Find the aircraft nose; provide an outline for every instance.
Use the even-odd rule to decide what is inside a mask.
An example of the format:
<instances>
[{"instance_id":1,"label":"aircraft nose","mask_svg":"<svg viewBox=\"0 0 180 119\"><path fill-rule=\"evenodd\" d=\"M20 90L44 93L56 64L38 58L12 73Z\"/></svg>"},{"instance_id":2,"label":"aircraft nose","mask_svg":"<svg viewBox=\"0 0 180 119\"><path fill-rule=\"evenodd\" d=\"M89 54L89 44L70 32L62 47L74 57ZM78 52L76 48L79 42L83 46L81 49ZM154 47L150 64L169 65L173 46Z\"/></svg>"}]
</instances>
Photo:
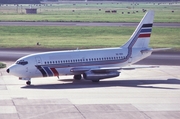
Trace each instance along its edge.
<instances>
[{"instance_id":1,"label":"aircraft nose","mask_svg":"<svg viewBox=\"0 0 180 119\"><path fill-rule=\"evenodd\" d=\"M24 70L24 66L19 65L15 64L12 65L6 69L6 72L10 74L15 76L22 77L25 75L26 75L26 70Z\"/></svg>"},{"instance_id":2,"label":"aircraft nose","mask_svg":"<svg viewBox=\"0 0 180 119\"><path fill-rule=\"evenodd\" d=\"M10 71L9 69L6 70L8 74Z\"/></svg>"}]
</instances>

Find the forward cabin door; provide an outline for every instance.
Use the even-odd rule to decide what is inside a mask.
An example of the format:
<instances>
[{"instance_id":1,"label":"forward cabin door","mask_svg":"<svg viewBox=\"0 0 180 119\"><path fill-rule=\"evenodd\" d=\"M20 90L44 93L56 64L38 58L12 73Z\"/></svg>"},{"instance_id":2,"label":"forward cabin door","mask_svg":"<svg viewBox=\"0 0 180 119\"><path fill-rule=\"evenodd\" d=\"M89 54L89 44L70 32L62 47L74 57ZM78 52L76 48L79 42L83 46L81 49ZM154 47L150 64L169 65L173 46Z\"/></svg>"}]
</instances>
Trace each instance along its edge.
<instances>
[{"instance_id":1,"label":"forward cabin door","mask_svg":"<svg viewBox=\"0 0 180 119\"><path fill-rule=\"evenodd\" d=\"M41 58L39 57L34 58L36 59L36 65L41 65L42 63Z\"/></svg>"},{"instance_id":2,"label":"forward cabin door","mask_svg":"<svg viewBox=\"0 0 180 119\"><path fill-rule=\"evenodd\" d=\"M36 65L39 65L37 67L36 74L38 74L40 69L43 67L39 66L42 64L42 61L40 57L35 57L36 63Z\"/></svg>"}]
</instances>

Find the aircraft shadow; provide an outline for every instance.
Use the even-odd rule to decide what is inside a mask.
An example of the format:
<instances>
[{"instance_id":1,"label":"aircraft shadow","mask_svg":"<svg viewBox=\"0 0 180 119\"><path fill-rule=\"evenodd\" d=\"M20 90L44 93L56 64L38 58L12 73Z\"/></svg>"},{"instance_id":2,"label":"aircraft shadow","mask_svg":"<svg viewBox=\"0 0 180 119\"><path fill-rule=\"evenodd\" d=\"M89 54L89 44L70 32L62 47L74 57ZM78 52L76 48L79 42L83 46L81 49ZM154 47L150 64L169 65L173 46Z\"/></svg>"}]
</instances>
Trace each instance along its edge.
<instances>
[{"instance_id":1,"label":"aircraft shadow","mask_svg":"<svg viewBox=\"0 0 180 119\"><path fill-rule=\"evenodd\" d=\"M90 81L88 81L82 80L78 81L71 79L64 79L66 80L59 80L62 81L67 82L65 83L57 84L47 84L33 85L21 87L21 88L26 89L71 89L88 88L106 87L120 86L118 87L129 87L144 88L161 89L180 89L178 88L162 87L152 86L148 86L146 85L161 84L180 84L180 80L179 79L175 79L159 80L119 80L105 81L101 81L98 83L94 83Z\"/></svg>"}]
</instances>

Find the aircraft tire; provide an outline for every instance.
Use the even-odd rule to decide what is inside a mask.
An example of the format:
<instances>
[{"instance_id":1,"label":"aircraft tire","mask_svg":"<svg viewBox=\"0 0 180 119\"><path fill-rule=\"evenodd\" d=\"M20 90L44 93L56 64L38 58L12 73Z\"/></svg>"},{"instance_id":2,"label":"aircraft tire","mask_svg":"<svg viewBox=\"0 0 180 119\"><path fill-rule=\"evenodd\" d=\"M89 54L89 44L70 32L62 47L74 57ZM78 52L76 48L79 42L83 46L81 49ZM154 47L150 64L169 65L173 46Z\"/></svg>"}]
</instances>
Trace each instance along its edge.
<instances>
[{"instance_id":1,"label":"aircraft tire","mask_svg":"<svg viewBox=\"0 0 180 119\"><path fill-rule=\"evenodd\" d=\"M77 80L81 80L82 78L82 76L80 75L74 75L74 79Z\"/></svg>"},{"instance_id":2,"label":"aircraft tire","mask_svg":"<svg viewBox=\"0 0 180 119\"><path fill-rule=\"evenodd\" d=\"M96 82L96 83L100 81L98 80L92 80L92 82Z\"/></svg>"},{"instance_id":3,"label":"aircraft tire","mask_svg":"<svg viewBox=\"0 0 180 119\"><path fill-rule=\"evenodd\" d=\"M27 85L31 85L31 81L27 81L26 83Z\"/></svg>"}]
</instances>

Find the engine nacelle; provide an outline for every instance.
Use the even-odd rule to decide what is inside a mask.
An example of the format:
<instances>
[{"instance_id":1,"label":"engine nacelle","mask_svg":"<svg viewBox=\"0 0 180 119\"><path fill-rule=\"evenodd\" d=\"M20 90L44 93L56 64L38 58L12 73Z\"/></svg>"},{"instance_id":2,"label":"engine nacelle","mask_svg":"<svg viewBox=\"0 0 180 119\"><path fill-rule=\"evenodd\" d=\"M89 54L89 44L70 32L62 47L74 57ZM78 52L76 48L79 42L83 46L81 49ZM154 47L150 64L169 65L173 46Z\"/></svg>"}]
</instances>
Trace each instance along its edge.
<instances>
[{"instance_id":1,"label":"engine nacelle","mask_svg":"<svg viewBox=\"0 0 180 119\"><path fill-rule=\"evenodd\" d=\"M114 72L116 71L112 72L100 73L94 73L90 71L87 72L86 71L83 75L83 78L87 80L97 80L102 79L115 77L119 76L120 72Z\"/></svg>"}]
</instances>

